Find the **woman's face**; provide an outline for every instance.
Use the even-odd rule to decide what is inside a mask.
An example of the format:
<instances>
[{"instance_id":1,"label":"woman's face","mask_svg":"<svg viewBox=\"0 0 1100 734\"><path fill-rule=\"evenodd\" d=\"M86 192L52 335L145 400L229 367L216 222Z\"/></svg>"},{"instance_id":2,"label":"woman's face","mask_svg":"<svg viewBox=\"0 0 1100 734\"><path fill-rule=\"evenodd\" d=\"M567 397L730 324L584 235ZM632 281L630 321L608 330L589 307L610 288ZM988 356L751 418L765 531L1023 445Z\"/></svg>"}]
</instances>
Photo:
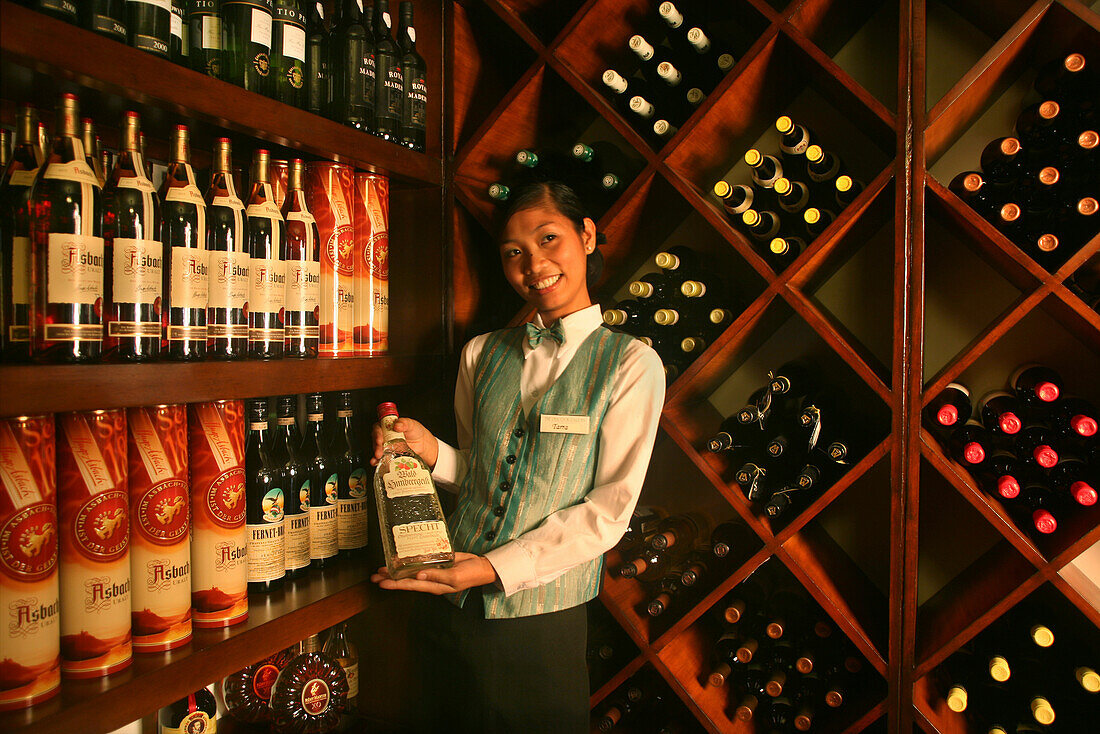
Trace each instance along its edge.
<instances>
[{"instance_id":1,"label":"woman's face","mask_svg":"<svg viewBox=\"0 0 1100 734\"><path fill-rule=\"evenodd\" d=\"M589 218L584 219L584 231L578 232L575 225L549 202L514 213L506 224L500 250L504 275L513 288L529 303L539 311L545 324L549 325L559 318L591 305L586 282L586 258L595 246L595 223Z\"/></svg>"}]
</instances>

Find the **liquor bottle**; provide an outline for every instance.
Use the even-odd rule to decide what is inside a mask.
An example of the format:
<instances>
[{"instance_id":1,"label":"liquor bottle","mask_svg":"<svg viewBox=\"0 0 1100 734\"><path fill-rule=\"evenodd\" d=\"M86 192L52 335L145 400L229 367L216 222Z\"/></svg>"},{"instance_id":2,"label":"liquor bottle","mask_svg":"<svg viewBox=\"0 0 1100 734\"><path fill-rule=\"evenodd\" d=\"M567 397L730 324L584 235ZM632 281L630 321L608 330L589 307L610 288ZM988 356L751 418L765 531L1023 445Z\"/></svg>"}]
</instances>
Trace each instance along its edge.
<instances>
[{"instance_id":1,"label":"liquor bottle","mask_svg":"<svg viewBox=\"0 0 1100 734\"><path fill-rule=\"evenodd\" d=\"M942 435L967 422L970 418L973 409L969 390L963 385L959 383L951 383L925 407L925 415L936 430ZM983 410L982 415L984 421L985 415ZM985 423L988 428L990 423Z\"/></svg>"},{"instance_id":2,"label":"liquor bottle","mask_svg":"<svg viewBox=\"0 0 1100 734\"><path fill-rule=\"evenodd\" d=\"M835 191L834 200L838 211L841 211L854 201L864 189L864 184L856 180L850 175L846 174L842 174L835 179L834 184Z\"/></svg>"},{"instance_id":3,"label":"liquor bottle","mask_svg":"<svg viewBox=\"0 0 1100 734\"><path fill-rule=\"evenodd\" d=\"M1052 403L1058 399L1062 392L1063 383L1061 377L1051 368L1039 365L1029 364L1020 367L1014 372L1009 381L1010 385L1020 399L1028 406L1037 407Z\"/></svg>"},{"instance_id":4,"label":"liquor bottle","mask_svg":"<svg viewBox=\"0 0 1100 734\"><path fill-rule=\"evenodd\" d=\"M353 422L353 409L351 392L340 392L337 415L337 423L330 437L327 456L334 465L337 473L338 537L339 549L342 556L352 555L366 546L368 538L368 514L366 476L367 459L361 443L357 440Z\"/></svg>"},{"instance_id":5,"label":"liquor bottle","mask_svg":"<svg viewBox=\"0 0 1100 734\"><path fill-rule=\"evenodd\" d=\"M973 171L965 171L955 176L948 185L948 189L962 200L976 212L987 219L999 204L998 197L990 192L981 174Z\"/></svg>"},{"instance_id":6,"label":"liquor bottle","mask_svg":"<svg viewBox=\"0 0 1100 734\"><path fill-rule=\"evenodd\" d=\"M780 272L793 262L807 247L805 240L798 237L775 237L769 243L770 258L777 272Z\"/></svg>"},{"instance_id":7,"label":"liquor bottle","mask_svg":"<svg viewBox=\"0 0 1100 734\"><path fill-rule=\"evenodd\" d=\"M216 359L237 359L246 356L248 345L249 270L250 264L245 234L244 207L235 187L231 157L231 141L227 138L219 138L215 143L211 180L206 196L207 214L207 251L209 280L207 321L208 355Z\"/></svg>"},{"instance_id":8,"label":"liquor bottle","mask_svg":"<svg viewBox=\"0 0 1100 734\"><path fill-rule=\"evenodd\" d=\"M721 523L715 528L710 537L710 545L712 554L717 558L738 561L753 549L756 542L755 534L742 522L732 520Z\"/></svg>"},{"instance_id":9,"label":"liquor bottle","mask_svg":"<svg viewBox=\"0 0 1100 734\"><path fill-rule=\"evenodd\" d=\"M126 0L94 0L84 3L84 27L112 39L123 43L127 43L126 10Z\"/></svg>"},{"instance_id":10,"label":"liquor bottle","mask_svg":"<svg viewBox=\"0 0 1100 734\"><path fill-rule=\"evenodd\" d=\"M319 392L306 396L307 420L301 447L301 454L309 469L310 475L310 552L311 564L318 568L331 566L336 561L339 548L337 527L338 477L336 468L324 449L326 442L323 396Z\"/></svg>"},{"instance_id":11,"label":"liquor bottle","mask_svg":"<svg viewBox=\"0 0 1100 734\"><path fill-rule=\"evenodd\" d=\"M1069 497L1078 505L1084 507L1090 507L1096 504L1098 499L1096 472L1081 457L1071 454L1063 454L1058 464L1050 471L1050 488L1057 493Z\"/></svg>"},{"instance_id":12,"label":"liquor bottle","mask_svg":"<svg viewBox=\"0 0 1100 734\"><path fill-rule=\"evenodd\" d=\"M222 68L222 26L218 0L191 0L187 16L189 49L188 59L191 69L215 78L221 78Z\"/></svg>"},{"instance_id":13,"label":"liquor bottle","mask_svg":"<svg viewBox=\"0 0 1100 734\"><path fill-rule=\"evenodd\" d=\"M286 650L281 650L252 664L243 669L224 678L221 685L226 710L232 718L245 723L266 723L272 720L272 712L270 701L273 687L280 673L290 661L290 653Z\"/></svg>"},{"instance_id":14,"label":"liquor bottle","mask_svg":"<svg viewBox=\"0 0 1100 734\"><path fill-rule=\"evenodd\" d=\"M337 661L344 671L347 680L348 688L346 700L346 711L353 712L358 709L359 677L358 667L359 659L357 646L349 638L347 632L347 622L340 622L331 628L322 649L323 654Z\"/></svg>"},{"instance_id":15,"label":"liquor bottle","mask_svg":"<svg viewBox=\"0 0 1100 734\"><path fill-rule=\"evenodd\" d=\"M312 645L314 649L304 651L293 658L272 685L269 704L271 711L272 731L282 734L309 734L339 730L341 716L347 705L348 683L347 676L342 667L335 659L321 652L321 643L307 640L301 646Z\"/></svg>"},{"instance_id":16,"label":"liquor bottle","mask_svg":"<svg viewBox=\"0 0 1100 734\"><path fill-rule=\"evenodd\" d=\"M416 49L416 33L413 17L413 3L408 0L402 0L399 5L399 13L400 19L397 42L402 51L400 65L403 72L403 82L404 98L400 115L399 142L403 145L417 151L424 151L426 143L426 113L428 98L426 62Z\"/></svg>"},{"instance_id":17,"label":"liquor bottle","mask_svg":"<svg viewBox=\"0 0 1100 734\"><path fill-rule=\"evenodd\" d=\"M275 0L272 29L271 70L274 98L293 107L306 108L306 15L301 11L299 0Z\"/></svg>"},{"instance_id":18,"label":"liquor bottle","mask_svg":"<svg viewBox=\"0 0 1100 734\"><path fill-rule=\"evenodd\" d=\"M454 553L448 530L430 470L422 458L409 447L403 434L393 428L399 416L395 404L387 402L378 405L378 415L383 437L383 454L376 467L374 485L382 543L389 575L394 579L408 578L427 568L447 568L453 565Z\"/></svg>"},{"instance_id":19,"label":"liquor bottle","mask_svg":"<svg viewBox=\"0 0 1100 734\"><path fill-rule=\"evenodd\" d=\"M664 550L677 546L683 548L692 545L709 534L709 521L704 517L696 513L689 513L670 516L662 521L654 534L649 540L649 547L658 550Z\"/></svg>"},{"instance_id":20,"label":"liquor bottle","mask_svg":"<svg viewBox=\"0 0 1100 734\"><path fill-rule=\"evenodd\" d=\"M298 158L290 162L287 190L282 212L286 228L287 257L286 268L286 298L284 314L284 357L317 357L319 336L320 262L320 237L317 223L307 207L303 183L304 163Z\"/></svg>"},{"instance_id":21,"label":"liquor bottle","mask_svg":"<svg viewBox=\"0 0 1100 734\"><path fill-rule=\"evenodd\" d=\"M94 172L86 163L83 146L78 136L79 102L75 95L63 93L58 106L58 121L48 157L37 171L27 209L34 213L32 231L32 261L34 289L32 347L34 357L40 361L63 362L86 362L98 359L102 351L105 247L103 232L102 193Z\"/></svg>"},{"instance_id":22,"label":"liquor bottle","mask_svg":"<svg viewBox=\"0 0 1100 734\"><path fill-rule=\"evenodd\" d=\"M1086 89L1090 77L1086 69L1086 57L1082 54L1075 51L1065 56L1052 60L1040 68L1034 83L1034 88L1044 99L1055 99L1061 101L1067 101L1077 96Z\"/></svg>"},{"instance_id":23,"label":"liquor bottle","mask_svg":"<svg viewBox=\"0 0 1100 734\"><path fill-rule=\"evenodd\" d=\"M213 693L204 687L160 709L157 716L158 734L213 734L216 730L217 703Z\"/></svg>"},{"instance_id":24,"label":"liquor bottle","mask_svg":"<svg viewBox=\"0 0 1100 734\"><path fill-rule=\"evenodd\" d=\"M750 148L744 155L745 162L751 167L753 183L760 188L769 189L773 187L776 181L784 176L782 164L773 156L765 154L755 148Z\"/></svg>"},{"instance_id":25,"label":"liquor bottle","mask_svg":"<svg viewBox=\"0 0 1100 734\"><path fill-rule=\"evenodd\" d=\"M367 21L364 17L360 0L343 0L338 6L339 12L332 29L329 66L332 77L332 107L329 116L338 122L368 131L374 122L375 64L374 49L368 38Z\"/></svg>"},{"instance_id":26,"label":"liquor bottle","mask_svg":"<svg viewBox=\"0 0 1100 734\"><path fill-rule=\"evenodd\" d=\"M1067 397L1056 402L1052 409L1051 420L1054 428L1065 435L1074 438L1087 439L1096 436L1100 425L1100 413L1092 403L1077 397Z\"/></svg>"},{"instance_id":27,"label":"liquor bottle","mask_svg":"<svg viewBox=\"0 0 1100 734\"><path fill-rule=\"evenodd\" d=\"M161 311L162 319L162 351L169 359L182 361L199 360L206 357L207 341L208 258L206 251L206 205L195 181L195 176L190 164L189 131L185 125L177 125L173 133L168 169L159 195L162 200L160 234L164 255Z\"/></svg>"},{"instance_id":28,"label":"liquor bottle","mask_svg":"<svg viewBox=\"0 0 1100 734\"><path fill-rule=\"evenodd\" d=\"M1025 156L1021 153L1022 147L1019 140L1014 137L1002 137L994 140L987 144L980 155L980 166L985 178L990 185L1003 191L1023 177L1025 169Z\"/></svg>"},{"instance_id":29,"label":"liquor bottle","mask_svg":"<svg viewBox=\"0 0 1100 734\"><path fill-rule=\"evenodd\" d=\"M328 114L332 103L332 78L330 66L330 51L331 35L326 25L325 18L324 3L318 1L308 2L306 26L306 58L305 65L306 87L306 109L312 113L320 115Z\"/></svg>"},{"instance_id":30,"label":"liquor bottle","mask_svg":"<svg viewBox=\"0 0 1100 734\"><path fill-rule=\"evenodd\" d=\"M751 187L741 184L732 185L723 180L714 183L713 192L720 200L729 218L735 223L739 223L744 212L753 206L754 198L754 191Z\"/></svg>"},{"instance_id":31,"label":"liquor bottle","mask_svg":"<svg viewBox=\"0 0 1100 734\"><path fill-rule=\"evenodd\" d=\"M1017 118L1015 125L1016 136L1024 149L1032 155L1048 150L1067 141L1071 122L1055 100L1047 100L1031 105L1024 109Z\"/></svg>"},{"instance_id":32,"label":"liquor bottle","mask_svg":"<svg viewBox=\"0 0 1100 734\"><path fill-rule=\"evenodd\" d=\"M835 178L841 174L841 162L838 156L828 151L824 151L819 144L811 144L806 151L807 166L806 173L812 185L816 185L823 189L831 187Z\"/></svg>"},{"instance_id":33,"label":"liquor bottle","mask_svg":"<svg viewBox=\"0 0 1100 734\"><path fill-rule=\"evenodd\" d=\"M254 400L248 402L249 426L245 449L246 491L246 523L248 530L247 556L248 560L248 593L271 591L281 586L285 575L285 497L282 482L282 467L275 464L269 452L269 432L266 400Z\"/></svg>"},{"instance_id":34,"label":"liquor bottle","mask_svg":"<svg viewBox=\"0 0 1100 734\"><path fill-rule=\"evenodd\" d=\"M1011 394L1003 391L994 391L984 396L978 403L978 412L984 425L992 432L1012 436L1018 434L1023 427L1023 421L1026 414L1026 408L1018 398Z\"/></svg>"},{"instance_id":35,"label":"liquor bottle","mask_svg":"<svg viewBox=\"0 0 1100 734\"><path fill-rule=\"evenodd\" d=\"M272 48L273 0L222 0L220 7L222 26L222 78L247 90L270 96L272 92L271 54Z\"/></svg>"},{"instance_id":36,"label":"liquor bottle","mask_svg":"<svg viewBox=\"0 0 1100 734\"><path fill-rule=\"evenodd\" d=\"M792 181L784 176L775 180L773 187L777 200L782 211L795 218L800 217L803 211L807 207L809 200L809 189L805 184L799 181Z\"/></svg>"},{"instance_id":37,"label":"liquor bottle","mask_svg":"<svg viewBox=\"0 0 1100 734\"><path fill-rule=\"evenodd\" d=\"M301 436L296 426L296 396L281 396L277 402L277 424L275 430L269 432L267 450L270 457L271 465L281 472L281 484L284 494L284 516L285 520L284 541L284 565L287 580L304 576L310 565L311 472L306 459L301 452Z\"/></svg>"},{"instance_id":38,"label":"liquor bottle","mask_svg":"<svg viewBox=\"0 0 1100 734\"><path fill-rule=\"evenodd\" d=\"M95 132L94 120L85 116L81 123L81 138L85 153L85 160L95 173L101 186L106 186L107 172L102 165L102 161L99 157L98 143L99 139Z\"/></svg>"},{"instance_id":39,"label":"liquor bottle","mask_svg":"<svg viewBox=\"0 0 1100 734\"><path fill-rule=\"evenodd\" d=\"M374 133L387 141L395 141L399 139L402 120L402 113L405 103L404 72L401 65L402 55L392 36L393 32L388 0L374 0L373 25L375 65L375 98Z\"/></svg>"},{"instance_id":40,"label":"liquor bottle","mask_svg":"<svg viewBox=\"0 0 1100 734\"><path fill-rule=\"evenodd\" d=\"M21 104L18 109L14 144L9 163L4 169L0 183L0 272L4 273L0 290L0 356L7 362L21 362L29 360L31 351L31 308L32 258L30 200L35 177L44 160L44 151L37 145L37 109L31 105Z\"/></svg>"},{"instance_id":41,"label":"liquor bottle","mask_svg":"<svg viewBox=\"0 0 1100 734\"><path fill-rule=\"evenodd\" d=\"M815 135L806 127L797 123L788 115L778 117L775 124L776 129L781 135L779 146L785 170L789 169L788 173L795 176L801 176L805 171L806 163L805 154L810 145L815 142Z\"/></svg>"},{"instance_id":42,"label":"liquor bottle","mask_svg":"<svg viewBox=\"0 0 1100 734\"><path fill-rule=\"evenodd\" d=\"M189 26L186 21L186 0L171 0L170 32L169 43L169 57L173 62L185 66L189 66L190 45L189 40Z\"/></svg>"},{"instance_id":43,"label":"liquor bottle","mask_svg":"<svg viewBox=\"0 0 1100 734\"><path fill-rule=\"evenodd\" d=\"M762 242L769 242L778 235L781 225L781 219L775 212L764 209L759 210L750 208L743 213L741 219L747 229L747 233L755 240Z\"/></svg>"},{"instance_id":44,"label":"liquor bottle","mask_svg":"<svg viewBox=\"0 0 1100 734\"><path fill-rule=\"evenodd\" d=\"M805 229L807 236L811 241L824 232L835 219L835 215L832 211L815 207L809 207L803 211L803 218L805 225Z\"/></svg>"},{"instance_id":45,"label":"liquor bottle","mask_svg":"<svg viewBox=\"0 0 1100 734\"><path fill-rule=\"evenodd\" d=\"M127 13L126 22L129 45L136 48L164 58L168 58L171 32L171 0L128 0L126 4Z\"/></svg>"},{"instance_id":46,"label":"liquor bottle","mask_svg":"<svg viewBox=\"0 0 1100 734\"><path fill-rule=\"evenodd\" d=\"M76 3L71 0L36 0L26 4L32 5L37 11L63 21L74 24L79 24L78 12Z\"/></svg>"},{"instance_id":47,"label":"liquor bottle","mask_svg":"<svg viewBox=\"0 0 1100 734\"><path fill-rule=\"evenodd\" d=\"M282 357L285 336L283 318L285 308L287 244L283 217L274 201L270 176L270 158L267 150L259 149L254 152L251 175L252 187L245 212L245 231L246 245L249 255L248 337L250 358L270 359Z\"/></svg>"}]
</instances>

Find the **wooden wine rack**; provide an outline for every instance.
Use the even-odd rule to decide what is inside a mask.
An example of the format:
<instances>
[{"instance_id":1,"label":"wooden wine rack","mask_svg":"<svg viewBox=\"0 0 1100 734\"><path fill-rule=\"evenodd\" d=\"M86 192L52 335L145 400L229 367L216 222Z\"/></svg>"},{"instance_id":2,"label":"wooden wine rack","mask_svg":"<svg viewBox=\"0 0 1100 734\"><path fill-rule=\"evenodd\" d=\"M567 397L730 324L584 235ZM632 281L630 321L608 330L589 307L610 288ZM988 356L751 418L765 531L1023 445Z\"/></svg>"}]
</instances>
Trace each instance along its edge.
<instances>
[{"instance_id":1,"label":"wooden wine rack","mask_svg":"<svg viewBox=\"0 0 1100 734\"><path fill-rule=\"evenodd\" d=\"M517 324L531 317L500 278L492 236L494 206L485 193L490 182L507 179L511 156L520 148L563 150L579 140L612 141L636 162L636 175L598 221L606 264L596 295L608 307L657 250L680 243L699 250L747 303L736 320L669 389L643 504L664 504L674 511L707 507L718 519L738 517L756 534L760 548L697 602L652 620L639 584L606 575L600 599L637 646L638 654L591 696L593 709L639 668L654 667L707 732L752 732L752 725L731 720L724 693L704 686L713 636L705 635L704 614L769 557L785 564L882 678L822 730L830 734L867 731L963 733L967 722L946 709L936 667L949 655L1040 586L1066 598L1083 625L1100 626L1099 580L1071 562L1100 540L1100 510L1081 511L1039 542L1021 529L921 427L921 409L951 381L961 380L977 395L1001 385L1017 362L1039 361L1059 368L1074 392L1100 400L1100 317L1064 286L1067 278L1100 250L1096 237L1053 274L1044 270L946 188L957 172L975 168L983 144L1010 131L1038 65L1076 49L1100 61L1100 19L1096 7L1069 0L847 2L840 0L739 0L709 4L706 30L732 48L738 63L667 144L655 148L604 97L599 77L605 68L631 69L626 39L635 32L662 34L654 0L461 0L450 7L452 105L447 122L448 153L453 153L454 319L458 341L509 320ZM774 366L809 355L862 412L872 447L840 480L799 512L773 522L744 499L727 458L703 451L704 442ZM782 113L806 123L867 186L793 264L777 275L723 212L708 191L762 135ZM691 23L693 2L681 8Z\"/></svg>"}]
</instances>

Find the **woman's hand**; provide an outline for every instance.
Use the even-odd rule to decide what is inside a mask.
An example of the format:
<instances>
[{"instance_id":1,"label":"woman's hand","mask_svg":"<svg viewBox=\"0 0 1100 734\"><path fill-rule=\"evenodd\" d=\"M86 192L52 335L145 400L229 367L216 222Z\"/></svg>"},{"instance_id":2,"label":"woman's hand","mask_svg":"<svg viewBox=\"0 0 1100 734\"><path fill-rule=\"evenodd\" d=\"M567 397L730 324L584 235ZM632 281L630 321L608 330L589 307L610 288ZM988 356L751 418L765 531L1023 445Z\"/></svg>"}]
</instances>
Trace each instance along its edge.
<instances>
[{"instance_id":1,"label":"woman's hand","mask_svg":"<svg viewBox=\"0 0 1100 734\"><path fill-rule=\"evenodd\" d=\"M495 570L490 562L484 557L468 553L456 552L454 565L449 568L437 568L419 571L415 577L396 580L391 579L385 566L380 568L371 577L371 581L377 583L382 589L419 591L438 595L457 592L474 587L497 582L498 578Z\"/></svg>"},{"instance_id":2,"label":"woman's hand","mask_svg":"<svg viewBox=\"0 0 1100 734\"><path fill-rule=\"evenodd\" d=\"M434 468L438 457L438 440L421 422L405 417L400 417L394 424L394 429L404 434L407 444L414 451L425 461L430 469ZM382 456L383 444L383 439L380 425L376 422L372 427L372 433L374 448L373 456L370 462L373 467Z\"/></svg>"}]
</instances>

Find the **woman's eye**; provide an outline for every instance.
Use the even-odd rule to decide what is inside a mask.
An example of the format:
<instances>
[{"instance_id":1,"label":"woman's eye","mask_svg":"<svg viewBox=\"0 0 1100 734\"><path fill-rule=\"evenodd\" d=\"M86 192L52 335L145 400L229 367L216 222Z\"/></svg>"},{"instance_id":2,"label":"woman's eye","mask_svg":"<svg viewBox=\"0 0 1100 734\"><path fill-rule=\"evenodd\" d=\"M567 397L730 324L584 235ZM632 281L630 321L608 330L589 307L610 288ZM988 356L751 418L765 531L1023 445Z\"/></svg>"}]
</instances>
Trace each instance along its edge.
<instances>
[{"instance_id":1,"label":"woman's eye","mask_svg":"<svg viewBox=\"0 0 1100 734\"><path fill-rule=\"evenodd\" d=\"M548 234L543 237L543 242L548 242L557 238L555 234Z\"/></svg>"}]
</instances>

